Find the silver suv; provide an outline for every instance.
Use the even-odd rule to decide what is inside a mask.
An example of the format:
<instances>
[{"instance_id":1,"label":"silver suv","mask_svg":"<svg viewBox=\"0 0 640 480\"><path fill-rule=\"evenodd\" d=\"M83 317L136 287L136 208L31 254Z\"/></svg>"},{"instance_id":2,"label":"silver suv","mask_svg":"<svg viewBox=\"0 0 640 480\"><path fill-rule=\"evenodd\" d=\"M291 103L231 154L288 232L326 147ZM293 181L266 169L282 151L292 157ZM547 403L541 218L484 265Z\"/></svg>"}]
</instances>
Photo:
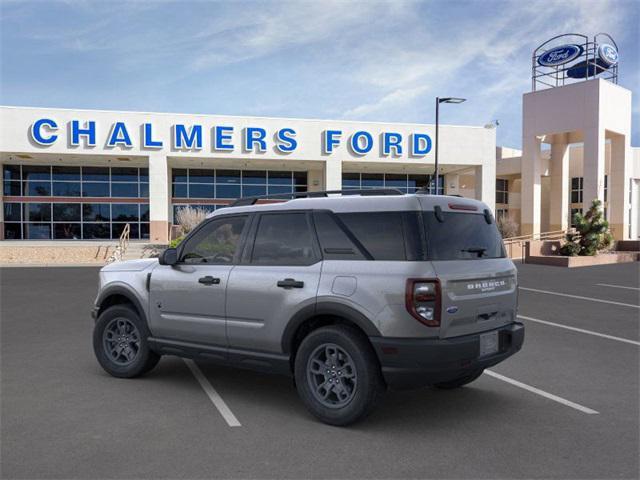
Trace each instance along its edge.
<instances>
[{"instance_id":1,"label":"silver suv","mask_svg":"<svg viewBox=\"0 0 640 480\"><path fill-rule=\"evenodd\" d=\"M386 388L399 389L427 386L456 388L476 380L484 370L517 352L524 342L524 326L516 321L517 295L517 270L506 254L491 212L484 203L459 197L409 194L384 189L380 190L306 193L275 202L256 197L238 200L230 207L216 211L186 237L179 247L166 249L159 258L115 263L102 268L93 314L96 320L93 343L98 362L110 375L133 378L150 371L164 354L221 362L237 366L291 375L304 405L320 420L333 425L347 425L370 413Z\"/></svg>"}]
</instances>

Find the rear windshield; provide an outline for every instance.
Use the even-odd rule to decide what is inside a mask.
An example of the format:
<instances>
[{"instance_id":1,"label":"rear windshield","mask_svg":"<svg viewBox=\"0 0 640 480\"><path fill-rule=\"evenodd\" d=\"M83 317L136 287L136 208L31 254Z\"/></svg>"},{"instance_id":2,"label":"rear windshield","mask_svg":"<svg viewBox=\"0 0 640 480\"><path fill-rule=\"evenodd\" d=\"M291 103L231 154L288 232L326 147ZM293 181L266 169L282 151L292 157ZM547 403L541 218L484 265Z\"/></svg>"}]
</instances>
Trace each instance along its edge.
<instances>
[{"instance_id":1,"label":"rear windshield","mask_svg":"<svg viewBox=\"0 0 640 480\"><path fill-rule=\"evenodd\" d=\"M479 214L452 212L443 212L440 221L433 211L423 212L427 243L427 257L431 260L460 260L473 259L504 258L505 254L501 237L494 221L488 224L484 215Z\"/></svg>"}]
</instances>

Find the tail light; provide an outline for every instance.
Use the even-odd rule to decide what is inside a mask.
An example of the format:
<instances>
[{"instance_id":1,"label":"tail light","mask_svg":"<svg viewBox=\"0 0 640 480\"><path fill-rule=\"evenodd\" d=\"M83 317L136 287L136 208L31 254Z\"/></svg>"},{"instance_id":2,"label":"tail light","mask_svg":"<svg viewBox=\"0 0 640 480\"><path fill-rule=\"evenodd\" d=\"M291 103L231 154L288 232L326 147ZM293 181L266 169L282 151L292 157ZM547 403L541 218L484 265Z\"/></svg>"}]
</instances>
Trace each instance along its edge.
<instances>
[{"instance_id":1,"label":"tail light","mask_svg":"<svg viewBox=\"0 0 640 480\"><path fill-rule=\"evenodd\" d=\"M441 309L441 292L439 279L408 279L406 285L406 292L405 297L407 310L412 316L425 325L432 327L436 327L440 325Z\"/></svg>"}]
</instances>

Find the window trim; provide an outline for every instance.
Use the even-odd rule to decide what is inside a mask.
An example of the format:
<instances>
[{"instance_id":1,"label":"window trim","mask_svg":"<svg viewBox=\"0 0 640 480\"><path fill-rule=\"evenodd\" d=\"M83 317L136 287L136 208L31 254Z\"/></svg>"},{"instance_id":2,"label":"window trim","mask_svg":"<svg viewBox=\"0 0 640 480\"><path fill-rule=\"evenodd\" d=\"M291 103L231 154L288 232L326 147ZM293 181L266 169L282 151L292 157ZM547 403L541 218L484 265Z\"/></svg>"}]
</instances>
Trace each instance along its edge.
<instances>
[{"instance_id":1,"label":"window trim","mask_svg":"<svg viewBox=\"0 0 640 480\"><path fill-rule=\"evenodd\" d=\"M248 265L254 267L306 267L314 265L324 260L322 254L319 244L312 217L313 210L290 209L288 210L275 210L256 213L252 222L251 229L247 236L247 244L244 249L241 261L241 265ZM253 263L253 256L257 234L261 219L265 216L276 215L285 215L300 214L304 215L307 226L310 230L312 241L313 258L310 259L308 263L290 264L285 263L269 264L261 264Z\"/></svg>"},{"instance_id":2,"label":"window trim","mask_svg":"<svg viewBox=\"0 0 640 480\"><path fill-rule=\"evenodd\" d=\"M191 231L187 236L180 244L177 249L177 259L176 265L201 266L201 265L210 266L221 266L238 265L239 263L240 255L244 248L249 228L251 225L252 215L247 213L235 213L233 214L221 215L207 219L201 223L198 227ZM246 219L244 227L239 239L238 246L234 255L232 262L223 264L213 263L200 264L196 263L185 263L182 258L184 251L189 241L203 229L208 227L214 222L227 220L231 218L237 218L239 217L245 217Z\"/></svg>"}]
</instances>

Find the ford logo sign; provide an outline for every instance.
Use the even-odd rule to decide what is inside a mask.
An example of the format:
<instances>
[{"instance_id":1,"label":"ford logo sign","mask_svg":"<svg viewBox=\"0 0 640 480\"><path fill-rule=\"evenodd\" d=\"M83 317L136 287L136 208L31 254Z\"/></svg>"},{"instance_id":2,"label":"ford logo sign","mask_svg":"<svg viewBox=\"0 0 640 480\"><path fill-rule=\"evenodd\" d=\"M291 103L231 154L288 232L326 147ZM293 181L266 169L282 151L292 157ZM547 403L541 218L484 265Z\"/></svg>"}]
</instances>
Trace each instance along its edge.
<instances>
[{"instance_id":1,"label":"ford logo sign","mask_svg":"<svg viewBox=\"0 0 640 480\"><path fill-rule=\"evenodd\" d=\"M617 49L613 46L609 44L601 44L598 49L598 58L608 66L614 66L618 61L618 53Z\"/></svg>"},{"instance_id":2,"label":"ford logo sign","mask_svg":"<svg viewBox=\"0 0 640 480\"><path fill-rule=\"evenodd\" d=\"M583 47L578 45L570 44L559 46L552 49L548 50L538 57L538 63L542 66L553 67L567 63L579 57L583 52Z\"/></svg>"},{"instance_id":3,"label":"ford logo sign","mask_svg":"<svg viewBox=\"0 0 640 480\"><path fill-rule=\"evenodd\" d=\"M456 306L450 306L445 310L450 314L454 314L458 311L458 307Z\"/></svg>"}]
</instances>

